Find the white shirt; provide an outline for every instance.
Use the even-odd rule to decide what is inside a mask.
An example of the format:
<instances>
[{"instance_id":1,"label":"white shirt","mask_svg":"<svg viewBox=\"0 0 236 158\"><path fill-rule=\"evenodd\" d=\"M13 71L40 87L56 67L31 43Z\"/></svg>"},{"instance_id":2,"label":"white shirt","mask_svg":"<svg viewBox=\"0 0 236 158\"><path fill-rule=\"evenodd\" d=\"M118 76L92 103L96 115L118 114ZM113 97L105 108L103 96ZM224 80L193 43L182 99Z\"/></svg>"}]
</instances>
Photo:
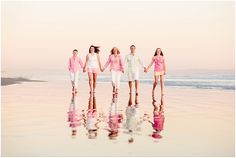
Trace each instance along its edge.
<instances>
[{"instance_id":1,"label":"white shirt","mask_svg":"<svg viewBox=\"0 0 236 158\"><path fill-rule=\"evenodd\" d=\"M131 53L127 55L125 59L125 65L127 69L127 72L130 73L130 72L134 73L138 71L139 71L139 66L145 67L144 66L141 60L137 54L135 53L133 54Z\"/></svg>"},{"instance_id":2,"label":"white shirt","mask_svg":"<svg viewBox=\"0 0 236 158\"><path fill-rule=\"evenodd\" d=\"M88 55L88 68L98 68L98 63L97 54L95 53L92 55L90 52Z\"/></svg>"}]
</instances>

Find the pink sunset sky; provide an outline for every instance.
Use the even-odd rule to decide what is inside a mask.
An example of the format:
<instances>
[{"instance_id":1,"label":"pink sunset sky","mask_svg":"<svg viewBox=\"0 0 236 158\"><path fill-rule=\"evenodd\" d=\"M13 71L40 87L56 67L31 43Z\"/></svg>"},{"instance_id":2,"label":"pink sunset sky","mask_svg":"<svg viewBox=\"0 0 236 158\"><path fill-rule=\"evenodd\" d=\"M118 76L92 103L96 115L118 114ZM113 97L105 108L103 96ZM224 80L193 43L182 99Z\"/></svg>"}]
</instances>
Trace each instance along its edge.
<instances>
[{"instance_id":1,"label":"pink sunset sky","mask_svg":"<svg viewBox=\"0 0 236 158\"><path fill-rule=\"evenodd\" d=\"M96 1L53 1L49 2L43 1L39 1L35 2L31 1L6 1L1 3L2 15L2 71L21 69L66 69L68 59L72 52L75 48L79 50L79 55L84 62L90 44L102 46L100 56L104 65L110 53L110 49L114 46L119 48L123 57L129 52L129 45L134 44L137 48L137 52L143 60L144 64L148 65L157 47L162 48L169 69L173 70L178 69L202 69L215 70L234 69L234 1L212 1L208 2L200 1L196 2L180 1Z\"/></svg>"}]
</instances>

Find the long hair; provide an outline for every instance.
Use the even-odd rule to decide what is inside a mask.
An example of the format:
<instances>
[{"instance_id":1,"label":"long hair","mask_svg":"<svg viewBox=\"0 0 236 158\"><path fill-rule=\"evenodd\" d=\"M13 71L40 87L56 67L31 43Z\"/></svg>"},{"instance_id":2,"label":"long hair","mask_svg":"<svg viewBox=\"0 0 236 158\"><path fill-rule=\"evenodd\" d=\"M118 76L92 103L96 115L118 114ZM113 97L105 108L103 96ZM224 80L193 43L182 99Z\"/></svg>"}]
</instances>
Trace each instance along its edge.
<instances>
[{"instance_id":1,"label":"long hair","mask_svg":"<svg viewBox=\"0 0 236 158\"><path fill-rule=\"evenodd\" d=\"M92 45L89 47L89 53L91 53L90 48L93 47L94 47L94 52L98 54L100 52L99 47L100 46L96 46Z\"/></svg>"},{"instance_id":2,"label":"long hair","mask_svg":"<svg viewBox=\"0 0 236 158\"><path fill-rule=\"evenodd\" d=\"M163 56L164 56L162 50L161 49L161 48L157 48L154 55L155 57L157 54L158 49L160 49L161 50L161 51L160 55Z\"/></svg>"},{"instance_id":3,"label":"long hair","mask_svg":"<svg viewBox=\"0 0 236 158\"><path fill-rule=\"evenodd\" d=\"M121 54L120 53L119 49L115 47L114 46L111 50L111 55L114 54L114 49L116 48L117 50L117 54Z\"/></svg>"}]
</instances>

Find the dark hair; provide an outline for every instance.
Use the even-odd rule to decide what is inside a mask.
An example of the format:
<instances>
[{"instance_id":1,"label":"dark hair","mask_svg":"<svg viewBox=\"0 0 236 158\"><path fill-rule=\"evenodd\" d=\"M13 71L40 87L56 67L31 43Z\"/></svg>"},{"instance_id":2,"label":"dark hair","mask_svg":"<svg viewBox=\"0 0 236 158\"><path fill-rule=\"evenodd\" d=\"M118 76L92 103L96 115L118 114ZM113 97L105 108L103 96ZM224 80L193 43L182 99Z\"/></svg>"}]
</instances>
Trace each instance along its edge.
<instances>
[{"instance_id":1,"label":"dark hair","mask_svg":"<svg viewBox=\"0 0 236 158\"><path fill-rule=\"evenodd\" d=\"M136 46L135 45L131 45L130 48L132 47L136 48Z\"/></svg>"},{"instance_id":2,"label":"dark hair","mask_svg":"<svg viewBox=\"0 0 236 158\"><path fill-rule=\"evenodd\" d=\"M75 49L72 51L75 52L75 51L78 52L78 51L79 50Z\"/></svg>"},{"instance_id":3,"label":"dark hair","mask_svg":"<svg viewBox=\"0 0 236 158\"><path fill-rule=\"evenodd\" d=\"M157 48L154 55L155 57L157 54L157 50L160 49L161 51L160 55L163 56L164 56L162 51L161 48Z\"/></svg>"},{"instance_id":4,"label":"dark hair","mask_svg":"<svg viewBox=\"0 0 236 158\"><path fill-rule=\"evenodd\" d=\"M114 49L116 48L117 50L117 54L121 54L120 53L119 49L115 47L114 46L111 50L111 55L114 54Z\"/></svg>"},{"instance_id":5,"label":"dark hair","mask_svg":"<svg viewBox=\"0 0 236 158\"><path fill-rule=\"evenodd\" d=\"M91 45L89 49L89 53L91 53L90 48L93 47L94 47L94 52L98 54L100 52L99 47L100 46L97 46Z\"/></svg>"}]
</instances>

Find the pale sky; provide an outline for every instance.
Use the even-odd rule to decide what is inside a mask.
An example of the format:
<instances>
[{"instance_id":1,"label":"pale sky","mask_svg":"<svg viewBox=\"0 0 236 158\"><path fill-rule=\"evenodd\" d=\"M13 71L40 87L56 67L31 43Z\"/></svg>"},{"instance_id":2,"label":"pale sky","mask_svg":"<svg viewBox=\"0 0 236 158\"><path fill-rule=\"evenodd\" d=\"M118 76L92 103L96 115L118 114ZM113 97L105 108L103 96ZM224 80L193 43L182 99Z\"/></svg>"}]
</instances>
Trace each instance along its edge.
<instances>
[{"instance_id":1,"label":"pale sky","mask_svg":"<svg viewBox=\"0 0 236 158\"><path fill-rule=\"evenodd\" d=\"M129 53L129 46L133 44L136 45L136 51L143 60L144 64L148 65L157 47L162 48L166 61L169 70L182 69L234 69L234 1L225 2L221 1L212 2L162 1L125 1L115 2L103 1L97 2L87 1L55 2L57 1L48 2L44 1L32 2L28 1L20 2L7 1L2 3L2 70L31 69L67 69L67 65L68 59L72 52L75 48L79 50L79 55L84 62L90 44L101 46L101 54L102 66L106 61L110 53L110 49L114 46L118 47L123 57Z\"/></svg>"}]
</instances>

